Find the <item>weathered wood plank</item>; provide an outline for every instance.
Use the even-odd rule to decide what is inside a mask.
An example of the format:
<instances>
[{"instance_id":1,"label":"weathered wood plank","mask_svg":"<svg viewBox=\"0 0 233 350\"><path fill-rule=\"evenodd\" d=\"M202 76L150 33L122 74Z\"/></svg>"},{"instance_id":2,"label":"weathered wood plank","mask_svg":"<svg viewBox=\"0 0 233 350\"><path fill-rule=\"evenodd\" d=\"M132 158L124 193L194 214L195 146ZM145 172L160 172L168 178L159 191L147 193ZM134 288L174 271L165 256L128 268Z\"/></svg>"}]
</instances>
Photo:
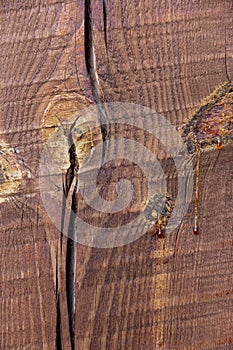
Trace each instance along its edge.
<instances>
[{"instance_id":1,"label":"weathered wood plank","mask_svg":"<svg viewBox=\"0 0 233 350\"><path fill-rule=\"evenodd\" d=\"M1 86L0 143L8 146L21 171L20 190L10 194L1 194L0 231L1 237L0 260L1 272L0 283L1 297L0 348L5 349L54 349L56 345L56 268L58 261L57 252L60 242L59 232L52 224L41 204L38 181L38 166L49 128L56 119L49 119L46 113L49 103L65 98L64 109L58 113L64 119L77 110L90 105L93 100L93 86L86 72L84 42L84 1L12 1L1 1L0 15L1 19ZM200 237L192 235L193 203L179 229L167 236L164 241L145 236L127 246L106 250L77 245L75 349L231 349L233 345L232 320L232 181L232 144L220 151L216 150L203 154L201 162ZM232 1L149 1L134 0L114 1L106 0L106 27L104 21L103 2L92 1L93 34L100 94L98 98L104 102L118 101L132 102L150 107L163 115L175 125L179 125L192 116L204 97L210 94L215 87L233 76ZM60 265L61 335L64 349L70 349L70 339L67 315L65 269L66 239L64 239ZM76 104L71 102L76 93Z\"/></svg>"},{"instance_id":2,"label":"weathered wood plank","mask_svg":"<svg viewBox=\"0 0 233 350\"><path fill-rule=\"evenodd\" d=\"M79 295L76 306L77 311L76 318L77 329L76 342L78 348L113 349L215 349L219 348L230 349L232 345L232 331L230 325L232 321L232 290L231 286L232 264L232 215L230 208L232 204L231 163L232 145L220 154L216 151L204 155L202 159L201 174L201 237L192 235L193 215L192 205L178 232L174 232L166 238L164 246L159 242L154 242L148 237L144 237L126 247L105 251L93 250L85 269L86 273L82 279L77 275ZM176 2L125 1L121 2L107 1L107 32L105 37L104 28L104 19L100 16L102 9L100 2L93 2L94 36L97 69L100 85L101 96L104 102L121 101L132 102L150 107L168 118L173 124L178 125L190 118L203 99L211 93L215 86L222 83L232 76L231 30L232 22L232 5L230 1L205 2L191 3L186 1ZM210 195L216 187L223 189L214 194Z\"/></svg>"},{"instance_id":3,"label":"weathered wood plank","mask_svg":"<svg viewBox=\"0 0 233 350\"><path fill-rule=\"evenodd\" d=\"M84 10L83 1L52 1L40 2L9 1L1 3L1 98L0 141L10 148L22 174L19 192L5 195L1 192L1 247L0 251L1 263L1 317L0 335L2 349L20 348L41 349L55 349L56 329L56 264L60 235L47 216L40 200L38 177L40 155L46 141L44 131L47 121L44 116L46 108L51 101L70 92L77 93L77 103L81 99L78 109L90 104L89 99L92 95L85 67L83 17ZM65 288L61 292L64 346L68 349L70 343L68 330ZM64 266L65 254L62 265Z\"/></svg>"}]
</instances>

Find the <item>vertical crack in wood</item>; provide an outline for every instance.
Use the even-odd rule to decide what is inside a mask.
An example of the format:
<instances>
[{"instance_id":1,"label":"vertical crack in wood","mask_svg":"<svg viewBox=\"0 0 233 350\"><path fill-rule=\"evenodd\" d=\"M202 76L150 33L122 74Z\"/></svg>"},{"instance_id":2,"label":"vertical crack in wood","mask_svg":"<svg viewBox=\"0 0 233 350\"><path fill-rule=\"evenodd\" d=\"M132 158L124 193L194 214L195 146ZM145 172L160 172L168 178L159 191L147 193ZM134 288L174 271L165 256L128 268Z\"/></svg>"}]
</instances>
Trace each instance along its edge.
<instances>
[{"instance_id":1,"label":"vertical crack in wood","mask_svg":"<svg viewBox=\"0 0 233 350\"><path fill-rule=\"evenodd\" d=\"M70 133L69 138L69 142L70 166L66 174L65 191L67 195L67 201L66 206L70 204L69 202L71 201L71 206L68 229L68 233L66 255L66 288L67 304L69 324L70 339L71 345L71 349L74 350L75 319L75 290L76 268L76 248L75 225L75 219L77 207L76 199L76 195L78 184L78 177L79 163L77 158L75 145L72 137Z\"/></svg>"},{"instance_id":2,"label":"vertical crack in wood","mask_svg":"<svg viewBox=\"0 0 233 350\"><path fill-rule=\"evenodd\" d=\"M103 145L102 143L103 148L102 155L102 165L104 162L106 151L106 144L105 142L109 133L108 128L108 122L107 113L105 109L104 105L102 101L100 90L98 75L96 68L96 60L94 44L93 31L92 8L92 0L85 0L85 14L84 18L85 52L85 56L86 68L89 76L90 82L91 87L94 100L97 105L101 130Z\"/></svg>"},{"instance_id":3,"label":"vertical crack in wood","mask_svg":"<svg viewBox=\"0 0 233 350\"><path fill-rule=\"evenodd\" d=\"M104 36L106 51L106 53L108 49L107 40L107 5L106 0L103 0L103 15L104 31Z\"/></svg>"},{"instance_id":4,"label":"vertical crack in wood","mask_svg":"<svg viewBox=\"0 0 233 350\"><path fill-rule=\"evenodd\" d=\"M75 124L76 120L71 127L68 137L69 150L70 162L70 166L67 171L63 176L63 202L61 224L60 245L58 243L56 273L56 311L57 315L56 320L56 350L62 350L61 321L60 298L60 268L62 260L62 250L63 232L66 232L67 239L66 256L66 293L69 329L71 349L74 350L75 319L75 289L76 267L76 248L75 225L75 219L77 206L76 199L76 195L78 184L78 177L79 163L76 152L76 149L71 132Z\"/></svg>"},{"instance_id":5,"label":"vertical crack in wood","mask_svg":"<svg viewBox=\"0 0 233 350\"><path fill-rule=\"evenodd\" d=\"M89 77L93 95L94 98L96 103L98 103L100 99L100 94L98 76L96 70L96 60L94 46L93 33L92 12L92 1L90 0L85 0L85 4L84 25L84 33L85 39L84 37L85 51L85 58L86 66Z\"/></svg>"},{"instance_id":6,"label":"vertical crack in wood","mask_svg":"<svg viewBox=\"0 0 233 350\"><path fill-rule=\"evenodd\" d=\"M60 302L59 283L59 256L57 252L56 261L56 348L57 350L61 350L63 349L62 345L61 328L61 317L60 306Z\"/></svg>"},{"instance_id":7,"label":"vertical crack in wood","mask_svg":"<svg viewBox=\"0 0 233 350\"><path fill-rule=\"evenodd\" d=\"M81 91L81 87L79 77L77 63L77 59L76 55L77 49L77 10L76 13L75 23L74 40L74 48L75 52L74 59L75 68L77 83Z\"/></svg>"},{"instance_id":8,"label":"vertical crack in wood","mask_svg":"<svg viewBox=\"0 0 233 350\"><path fill-rule=\"evenodd\" d=\"M225 55L224 59L225 63L225 69L226 77L229 83L231 82L230 76L228 71L227 58L227 28L225 23Z\"/></svg>"}]
</instances>

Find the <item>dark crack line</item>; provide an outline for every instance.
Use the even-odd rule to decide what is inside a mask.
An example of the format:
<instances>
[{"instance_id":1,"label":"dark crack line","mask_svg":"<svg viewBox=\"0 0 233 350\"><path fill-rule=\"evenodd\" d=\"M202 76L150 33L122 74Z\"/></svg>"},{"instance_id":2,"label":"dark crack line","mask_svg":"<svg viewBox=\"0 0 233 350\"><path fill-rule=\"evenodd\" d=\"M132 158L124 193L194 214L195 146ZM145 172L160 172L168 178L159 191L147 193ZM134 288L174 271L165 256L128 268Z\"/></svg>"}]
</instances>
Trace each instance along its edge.
<instances>
[{"instance_id":1,"label":"dark crack line","mask_svg":"<svg viewBox=\"0 0 233 350\"><path fill-rule=\"evenodd\" d=\"M66 262L66 287L67 305L69 324L70 339L71 345L71 349L74 350L75 321L75 291L76 269L76 250L75 223L76 213L77 207L76 196L78 185L78 177L79 163L77 158L75 144L73 143L73 139L70 132L69 138L69 142L70 166L66 173L65 186L65 193L67 194L66 205L69 205L71 199L71 206L68 229L67 237Z\"/></svg>"},{"instance_id":2,"label":"dark crack line","mask_svg":"<svg viewBox=\"0 0 233 350\"><path fill-rule=\"evenodd\" d=\"M69 214L69 219L67 236L66 263L66 290L67 304L71 349L75 350L75 291L76 269L76 251L75 228L75 220L77 207L76 196L78 185L78 176L79 164L76 153L76 149L73 140L71 131L73 126L72 125L68 137L70 160L70 166L63 178L63 192L64 192L62 213L60 247L60 252L62 252L62 241L64 228L66 231L65 222L66 224L67 210ZM85 61L94 100L97 105L101 130L103 144L102 163L104 163L105 153L106 151L104 142L106 139L108 134L107 119L107 114L102 102L96 68L93 35L92 10L92 4L91 0L85 0L84 26L85 46ZM56 344L57 350L62 350L61 323L59 284L59 259L57 256L56 279L56 300L57 313L56 336ZM103 9L104 13L105 32L106 34L106 2ZM105 41L107 37L105 33ZM69 210L69 205L71 206L70 211Z\"/></svg>"},{"instance_id":3,"label":"dark crack line","mask_svg":"<svg viewBox=\"0 0 233 350\"><path fill-rule=\"evenodd\" d=\"M74 39L74 45L75 51L74 60L75 68L77 83L80 89L81 89L81 87L78 73L77 60L76 54L77 50L77 23L76 25L77 21L77 11L76 14L75 26Z\"/></svg>"},{"instance_id":4,"label":"dark crack line","mask_svg":"<svg viewBox=\"0 0 233 350\"><path fill-rule=\"evenodd\" d=\"M225 23L225 54L224 58L225 68L226 77L229 83L230 82L231 82L230 76L228 71L227 60L227 28Z\"/></svg>"},{"instance_id":5,"label":"dark crack line","mask_svg":"<svg viewBox=\"0 0 233 350\"><path fill-rule=\"evenodd\" d=\"M58 256L57 254L56 261L56 350L61 350L63 349L62 345L61 326L61 320L60 303L59 284L59 267Z\"/></svg>"},{"instance_id":6,"label":"dark crack line","mask_svg":"<svg viewBox=\"0 0 233 350\"><path fill-rule=\"evenodd\" d=\"M75 290L76 268L76 243L73 239L69 238L68 237L67 243L66 266L66 285L67 305L68 313L69 325L70 339L71 345L71 349L74 350L74 346L75 324ZM75 216L70 222L71 224L70 229L73 230L73 224L75 221Z\"/></svg>"},{"instance_id":7,"label":"dark crack line","mask_svg":"<svg viewBox=\"0 0 233 350\"><path fill-rule=\"evenodd\" d=\"M107 36L107 5L106 0L103 0L103 15L104 31L104 38L105 42L106 52L108 51Z\"/></svg>"},{"instance_id":8,"label":"dark crack line","mask_svg":"<svg viewBox=\"0 0 233 350\"><path fill-rule=\"evenodd\" d=\"M85 51L85 59L86 67L89 77L91 85L93 96L96 103L99 103L100 97L100 95L98 79L96 72L95 54L94 50L93 33L92 12L92 1L90 0L85 0L85 4L84 25L84 33L85 39L84 37Z\"/></svg>"},{"instance_id":9,"label":"dark crack line","mask_svg":"<svg viewBox=\"0 0 233 350\"><path fill-rule=\"evenodd\" d=\"M66 265L65 269L66 273L66 293L69 329L71 349L74 350L75 320L75 290L76 268L76 248L75 225L76 212L77 208L76 195L78 187L78 177L79 163L77 158L75 145L73 141L72 132L74 126L76 122L76 119L68 131L68 134L66 129L63 133L68 137L70 164L70 166L65 174L63 174L63 200L61 226L60 245L58 248L56 272L56 309L57 314L56 327L56 350L62 350L61 323L60 298L59 287L60 289L59 274L60 260L62 256L62 248L63 234L65 233L67 237L66 258Z\"/></svg>"},{"instance_id":10,"label":"dark crack line","mask_svg":"<svg viewBox=\"0 0 233 350\"><path fill-rule=\"evenodd\" d=\"M84 28L85 42L85 56L86 68L89 76L90 82L91 87L94 100L97 105L98 109L100 125L102 137L103 146L102 159L102 165L104 162L106 151L106 145L105 141L106 141L109 133L108 126L108 120L106 111L101 97L98 76L96 69L96 61L94 45L93 32L92 9L92 0L85 0Z\"/></svg>"}]
</instances>

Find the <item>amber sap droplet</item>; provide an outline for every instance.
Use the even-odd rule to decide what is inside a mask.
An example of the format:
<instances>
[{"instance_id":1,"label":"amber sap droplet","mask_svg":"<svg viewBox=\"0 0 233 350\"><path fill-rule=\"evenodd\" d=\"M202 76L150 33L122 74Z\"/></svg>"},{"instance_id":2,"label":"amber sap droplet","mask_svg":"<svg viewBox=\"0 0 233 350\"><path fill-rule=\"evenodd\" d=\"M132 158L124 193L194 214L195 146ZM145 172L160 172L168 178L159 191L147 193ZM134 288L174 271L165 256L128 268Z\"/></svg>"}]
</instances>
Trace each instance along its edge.
<instances>
[{"instance_id":1,"label":"amber sap droplet","mask_svg":"<svg viewBox=\"0 0 233 350\"><path fill-rule=\"evenodd\" d=\"M159 228L158 232L157 233L158 238L163 239L161 238L165 238L165 230L163 228Z\"/></svg>"},{"instance_id":2,"label":"amber sap droplet","mask_svg":"<svg viewBox=\"0 0 233 350\"><path fill-rule=\"evenodd\" d=\"M193 232L196 236L197 235L199 234L198 219L198 213L195 213L194 224Z\"/></svg>"},{"instance_id":3,"label":"amber sap droplet","mask_svg":"<svg viewBox=\"0 0 233 350\"><path fill-rule=\"evenodd\" d=\"M223 144L219 141L217 145L217 149L220 150L222 150L223 146Z\"/></svg>"}]
</instances>

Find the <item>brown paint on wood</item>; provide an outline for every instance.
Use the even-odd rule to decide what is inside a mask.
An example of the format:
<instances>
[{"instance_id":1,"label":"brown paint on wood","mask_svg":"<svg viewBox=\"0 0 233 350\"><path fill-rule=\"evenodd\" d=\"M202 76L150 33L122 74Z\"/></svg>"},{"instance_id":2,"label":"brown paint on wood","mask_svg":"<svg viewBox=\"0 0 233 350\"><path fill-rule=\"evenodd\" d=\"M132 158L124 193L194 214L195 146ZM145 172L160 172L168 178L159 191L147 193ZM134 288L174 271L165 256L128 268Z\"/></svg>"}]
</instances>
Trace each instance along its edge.
<instances>
[{"instance_id":1,"label":"brown paint on wood","mask_svg":"<svg viewBox=\"0 0 233 350\"><path fill-rule=\"evenodd\" d=\"M83 3L46 1L42 3L21 2L21 4L13 2L1 3L1 49L1 114L0 127L1 139L16 150L16 161L21 161L21 172L29 167L33 176L29 179L22 179L20 193L10 198L1 205L1 272L1 335L0 347L5 349L24 347L39 349L55 349L56 325L55 274L56 254L60 234L54 227L44 210L41 203L38 186L38 164L45 141L43 130L43 117L47 106L57 95L76 94L83 97L83 106L88 106L91 95L90 85L87 76L84 59ZM69 339L64 275L61 270L61 309L63 325L62 330L63 346L68 349L70 343ZM62 270L64 268L65 255L63 256Z\"/></svg>"},{"instance_id":2,"label":"brown paint on wood","mask_svg":"<svg viewBox=\"0 0 233 350\"><path fill-rule=\"evenodd\" d=\"M231 349L233 344L232 321L232 209L232 146L228 145L220 151L214 150L203 154L200 176L200 215L199 222L202 233L199 237L192 234L193 204L178 229L161 241L147 235L124 247L102 250L77 245L75 349L204 349ZM0 261L1 269L1 299L0 348L5 349L19 348L42 349L54 349L56 337L56 297L55 293L57 252L60 237L41 205L38 187L38 162L46 140L43 122L46 108L55 97L68 94L77 95L77 101L82 100L82 106L88 106L93 99L93 91L85 67L84 44L84 1L6 1L1 3L1 110L0 127L1 141L17 151L15 157L22 173L30 168L31 178L22 178L19 192L2 203L0 228L1 236ZM165 116L175 125L180 125L192 116L203 99L233 74L232 1L149 1L106 1L106 19L104 23L102 2L93 1L92 8L94 41L101 99L106 102L115 101L132 102L150 107ZM63 248L60 260L60 287L62 340L64 349L70 349L65 284L65 262L66 240L62 240ZM151 141L151 148L158 149L158 144ZM66 110L67 115L74 112L72 106ZM165 150L160 158L166 158Z\"/></svg>"}]
</instances>

